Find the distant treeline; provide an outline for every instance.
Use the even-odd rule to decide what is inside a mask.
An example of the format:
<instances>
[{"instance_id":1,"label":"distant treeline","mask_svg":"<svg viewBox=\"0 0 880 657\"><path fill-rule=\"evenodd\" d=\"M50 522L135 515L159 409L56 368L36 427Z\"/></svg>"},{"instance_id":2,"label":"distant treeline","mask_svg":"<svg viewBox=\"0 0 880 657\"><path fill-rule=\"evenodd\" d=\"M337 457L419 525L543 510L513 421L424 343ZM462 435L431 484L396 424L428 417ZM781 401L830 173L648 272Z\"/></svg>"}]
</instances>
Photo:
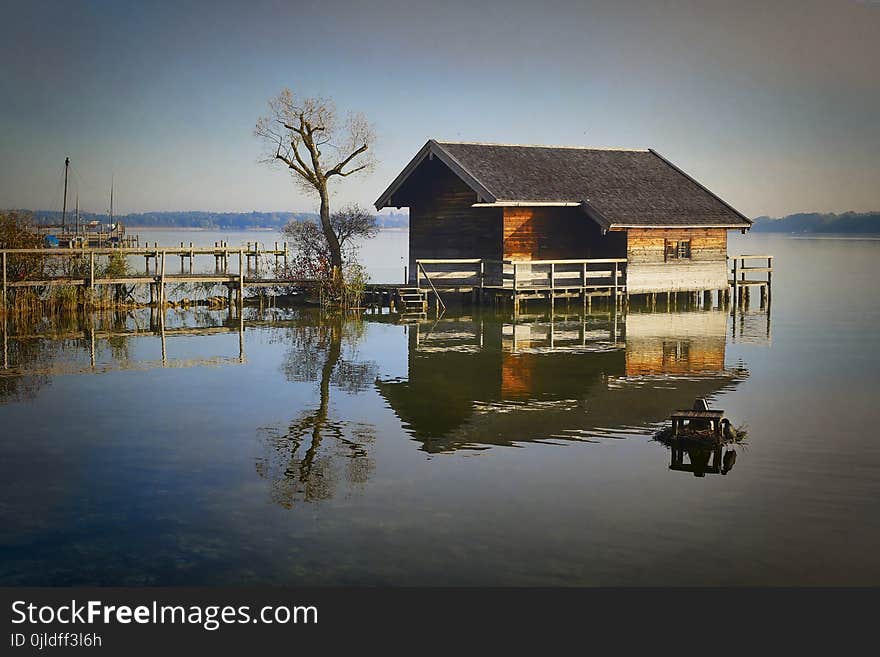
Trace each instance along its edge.
<instances>
[{"instance_id":1,"label":"distant treeline","mask_svg":"<svg viewBox=\"0 0 880 657\"><path fill-rule=\"evenodd\" d=\"M128 227L191 228L222 230L272 229L279 230L291 220L317 219L317 213L295 212L272 212L226 213L197 211L179 212L160 212L134 213L122 215L114 215L114 221L121 221ZM378 215L379 225L384 228L399 227L409 227L408 214L393 214L387 215ZM61 222L61 212L53 211L34 211L32 213L38 223L49 224L57 224ZM108 214L88 213L80 212L80 222L86 223L96 220L106 224L109 220ZM68 212L66 221L72 225L74 221L73 213Z\"/></svg>"},{"instance_id":2,"label":"distant treeline","mask_svg":"<svg viewBox=\"0 0 880 657\"><path fill-rule=\"evenodd\" d=\"M862 213L848 212L843 214L825 213L798 213L779 218L772 218L764 216L755 218L752 230L756 232L798 233L876 234L880 234L880 212L872 212Z\"/></svg>"}]
</instances>

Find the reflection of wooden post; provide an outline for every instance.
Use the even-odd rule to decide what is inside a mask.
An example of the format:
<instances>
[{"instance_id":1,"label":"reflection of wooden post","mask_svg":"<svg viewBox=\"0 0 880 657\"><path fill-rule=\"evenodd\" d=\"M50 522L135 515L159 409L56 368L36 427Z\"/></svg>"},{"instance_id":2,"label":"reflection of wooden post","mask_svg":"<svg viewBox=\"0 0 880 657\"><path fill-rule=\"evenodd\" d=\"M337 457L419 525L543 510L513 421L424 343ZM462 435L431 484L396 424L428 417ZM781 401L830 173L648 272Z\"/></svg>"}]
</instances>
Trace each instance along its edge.
<instances>
[{"instance_id":1,"label":"reflection of wooden post","mask_svg":"<svg viewBox=\"0 0 880 657\"><path fill-rule=\"evenodd\" d=\"M7 295L7 255L5 251L2 254L2 297L4 318L6 313Z\"/></svg>"},{"instance_id":2,"label":"reflection of wooden post","mask_svg":"<svg viewBox=\"0 0 880 657\"><path fill-rule=\"evenodd\" d=\"M240 363L245 363L244 337L244 320L243 313L239 312L239 359Z\"/></svg>"},{"instance_id":3,"label":"reflection of wooden post","mask_svg":"<svg viewBox=\"0 0 880 657\"><path fill-rule=\"evenodd\" d=\"M161 351L161 358L163 366L167 365L167 351L166 346L165 323L165 315L164 310L160 313L159 321L160 329Z\"/></svg>"},{"instance_id":4,"label":"reflection of wooden post","mask_svg":"<svg viewBox=\"0 0 880 657\"><path fill-rule=\"evenodd\" d=\"M611 307L611 335L612 343L617 344L618 330L617 311L616 296L615 298L615 303Z\"/></svg>"}]
</instances>

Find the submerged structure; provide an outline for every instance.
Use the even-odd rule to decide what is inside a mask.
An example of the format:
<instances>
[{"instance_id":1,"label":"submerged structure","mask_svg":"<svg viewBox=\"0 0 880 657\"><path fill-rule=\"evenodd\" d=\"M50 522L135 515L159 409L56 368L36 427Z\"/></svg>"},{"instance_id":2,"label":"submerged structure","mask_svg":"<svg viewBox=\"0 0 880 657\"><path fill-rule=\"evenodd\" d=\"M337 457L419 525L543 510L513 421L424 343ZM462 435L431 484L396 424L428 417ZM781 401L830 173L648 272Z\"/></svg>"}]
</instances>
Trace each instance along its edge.
<instances>
[{"instance_id":1,"label":"submerged structure","mask_svg":"<svg viewBox=\"0 0 880 657\"><path fill-rule=\"evenodd\" d=\"M409 283L421 293L430 290L487 291L510 298L570 296L612 296L616 299L636 294L677 293L727 293L731 284L727 253L727 230L748 231L752 221L655 151L445 142L429 140L378 199L375 208L410 208Z\"/></svg>"}]
</instances>

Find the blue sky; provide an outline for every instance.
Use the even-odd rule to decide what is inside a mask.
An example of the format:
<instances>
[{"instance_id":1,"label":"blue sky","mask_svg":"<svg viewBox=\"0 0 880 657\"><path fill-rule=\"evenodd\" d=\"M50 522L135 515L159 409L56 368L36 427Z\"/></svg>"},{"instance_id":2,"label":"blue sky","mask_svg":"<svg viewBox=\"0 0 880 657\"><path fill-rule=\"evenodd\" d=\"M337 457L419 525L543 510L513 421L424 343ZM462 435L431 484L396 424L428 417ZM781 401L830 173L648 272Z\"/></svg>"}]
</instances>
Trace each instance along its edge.
<instances>
[{"instance_id":1,"label":"blue sky","mask_svg":"<svg viewBox=\"0 0 880 657\"><path fill-rule=\"evenodd\" d=\"M169 2L22 2L6 8L0 31L0 127L0 207L60 208L62 159L69 154L75 173L71 187L85 210L105 211L111 176L115 178L117 211L182 210L253 211L314 209L316 202L291 183L286 172L259 164L260 145L251 133L269 98L286 86L301 94L333 97L340 110L363 111L376 126L378 168L367 177L345 180L335 199L371 204L428 137L477 141L655 148L748 215L880 209L880 92L876 68L880 58L880 3L867 0L772 2L394 2Z\"/></svg>"}]
</instances>

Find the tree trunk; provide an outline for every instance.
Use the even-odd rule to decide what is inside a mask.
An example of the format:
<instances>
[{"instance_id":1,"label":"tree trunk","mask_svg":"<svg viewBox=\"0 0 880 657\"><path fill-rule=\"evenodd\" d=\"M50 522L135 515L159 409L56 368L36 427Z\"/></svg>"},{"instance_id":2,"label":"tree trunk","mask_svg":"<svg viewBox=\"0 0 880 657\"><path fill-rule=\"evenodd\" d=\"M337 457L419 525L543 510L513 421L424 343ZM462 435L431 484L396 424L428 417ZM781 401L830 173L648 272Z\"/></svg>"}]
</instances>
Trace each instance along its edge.
<instances>
[{"instance_id":1,"label":"tree trunk","mask_svg":"<svg viewBox=\"0 0 880 657\"><path fill-rule=\"evenodd\" d=\"M337 236L333 230L330 221L330 217L329 196L325 188L320 191L320 211L321 227L328 244L331 258L332 277L335 281L341 275L342 265L341 247Z\"/></svg>"}]
</instances>

